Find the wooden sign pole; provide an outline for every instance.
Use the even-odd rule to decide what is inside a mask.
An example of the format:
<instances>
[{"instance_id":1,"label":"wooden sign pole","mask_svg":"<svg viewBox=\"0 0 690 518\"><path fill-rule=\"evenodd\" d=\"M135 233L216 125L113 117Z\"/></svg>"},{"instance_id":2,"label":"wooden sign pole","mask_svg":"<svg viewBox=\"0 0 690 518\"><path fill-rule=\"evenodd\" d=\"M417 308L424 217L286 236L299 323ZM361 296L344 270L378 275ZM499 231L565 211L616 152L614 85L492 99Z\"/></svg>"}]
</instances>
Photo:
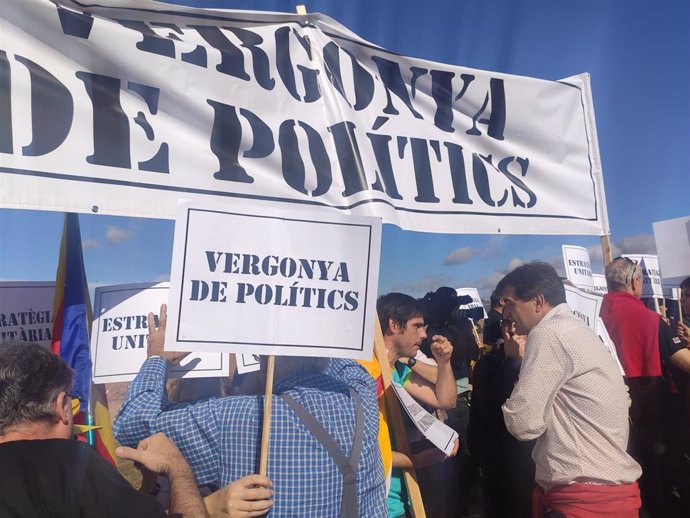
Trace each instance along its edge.
<instances>
[{"instance_id":1,"label":"wooden sign pole","mask_svg":"<svg viewBox=\"0 0 690 518\"><path fill-rule=\"evenodd\" d=\"M270 425L272 410L272 399L275 364L275 356L271 354L268 358L265 391L263 425L259 469L259 474L265 476L267 475L268 454L270 434ZM297 5L296 10L297 14L306 15L306 9L304 5Z\"/></svg>"},{"instance_id":2,"label":"wooden sign pole","mask_svg":"<svg viewBox=\"0 0 690 518\"><path fill-rule=\"evenodd\" d=\"M613 259L611 243L610 235L601 236L602 250L602 256L605 268Z\"/></svg>"},{"instance_id":3,"label":"wooden sign pole","mask_svg":"<svg viewBox=\"0 0 690 518\"><path fill-rule=\"evenodd\" d=\"M411 458L411 453L407 436L401 414L400 405L391 385L391 375L387 352L385 347L380 323L377 315L375 326L374 353L380 365L384 389L383 395L388 418L389 429L395 438L396 450ZM413 512L414 518L426 518L421 494L414 469L404 469L404 478Z\"/></svg>"},{"instance_id":4,"label":"wooden sign pole","mask_svg":"<svg viewBox=\"0 0 690 518\"><path fill-rule=\"evenodd\" d=\"M270 428L272 405L272 398L275 363L275 356L271 355L268 359L266 378L263 424L261 450L259 468L259 474L265 476L267 475L268 454L270 433Z\"/></svg>"}]
</instances>

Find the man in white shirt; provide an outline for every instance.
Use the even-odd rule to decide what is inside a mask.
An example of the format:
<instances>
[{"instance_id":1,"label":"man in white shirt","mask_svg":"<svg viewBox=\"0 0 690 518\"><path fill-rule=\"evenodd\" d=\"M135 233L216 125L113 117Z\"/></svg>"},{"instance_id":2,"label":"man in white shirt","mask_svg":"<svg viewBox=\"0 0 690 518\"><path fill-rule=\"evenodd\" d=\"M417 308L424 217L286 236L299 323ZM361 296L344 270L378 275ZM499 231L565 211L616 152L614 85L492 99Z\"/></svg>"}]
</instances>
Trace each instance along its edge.
<instances>
[{"instance_id":1,"label":"man in white shirt","mask_svg":"<svg viewBox=\"0 0 690 518\"><path fill-rule=\"evenodd\" d=\"M519 440L537 439L533 454L536 465L536 492L540 497L540 512L563 514L569 518L591 518L598 517L637 518L640 505L639 490L636 481L641 473L640 467L626 452L629 431L628 416L629 398L621 375L614 360L593 331L571 311L565 302L565 289L554 268L546 263L531 263L520 266L505 276L498 284L504 303L504 317L515 322L516 334L527 335L519 378L510 397L502 407L507 430Z\"/></svg>"}]
</instances>

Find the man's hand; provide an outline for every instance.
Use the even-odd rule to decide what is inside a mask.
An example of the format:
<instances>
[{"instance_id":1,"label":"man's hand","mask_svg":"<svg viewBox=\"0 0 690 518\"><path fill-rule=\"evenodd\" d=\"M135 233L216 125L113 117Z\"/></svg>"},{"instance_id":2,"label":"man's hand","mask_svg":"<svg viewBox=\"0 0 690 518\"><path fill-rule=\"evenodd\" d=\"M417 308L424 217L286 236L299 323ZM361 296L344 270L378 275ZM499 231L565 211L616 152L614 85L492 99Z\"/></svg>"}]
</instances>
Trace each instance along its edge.
<instances>
[{"instance_id":1,"label":"man's hand","mask_svg":"<svg viewBox=\"0 0 690 518\"><path fill-rule=\"evenodd\" d=\"M205 498L205 504L208 512L212 518L233 518L256 517L261 516L267 512L273 504L272 498L273 494L271 481L267 477L257 474L246 476L233 482Z\"/></svg>"},{"instance_id":2,"label":"man's hand","mask_svg":"<svg viewBox=\"0 0 690 518\"><path fill-rule=\"evenodd\" d=\"M690 347L690 327L685 325L679 321L677 324L677 336L686 343L686 346Z\"/></svg>"},{"instance_id":3,"label":"man's hand","mask_svg":"<svg viewBox=\"0 0 690 518\"><path fill-rule=\"evenodd\" d=\"M504 342L504 352L506 357L510 357L515 358L521 360L524 355L525 346L526 340L526 336L514 334Z\"/></svg>"},{"instance_id":4,"label":"man's hand","mask_svg":"<svg viewBox=\"0 0 690 518\"><path fill-rule=\"evenodd\" d=\"M459 440L457 437L454 442L453 449L450 456L446 456L445 453L437 448L429 448L412 455L412 463L415 469L425 468L434 465L439 464L456 455L459 448Z\"/></svg>"},{"instance_id":5,"label":"man's hand","mask_svg":"<svg viewBox=\"0 0 690 518\"><path fill-rule=\"evenodd\" d=\"M452 355L453 347L450 341L445 337L441 335L434 335L432 338L431 351L436 361L440 365L446 363L450 361Z\"/></svg>"},{"instance_id":6,"label":"man's hand","mask_svg":"<svg viewBox=\"0 0 690 518\"><path fill-rule=\"evenodd\" d=\"M116 449L116 454L121 458L131 460L141 465L152 472L164 475L170 478L181 471L191 470L184 457L172 441L162 433L158 433L141 441L135 449L127 447L121 446Z\"/></svg>"},{"instance_id":7,"label":"man's hand","mask_svg":"<svg viewBox=\"0 0 690 518\"><path fill-rule=\"evenodd\" d=\"M147 342L147 358L156 355L168 360L174 364L179 364L181 360L189 354L189 352L164 352L165 336L167 321L167 304L162 304L160 308L159 319L159 326L155 327L155 320L154 315L151 311L148 315L148 326L149 334Z\"/></svg>"},{"instance_id":8,"label":"man's hand","mask_svg":"<svg viewBox=\"0 0 690 518\"><path fill-rule=\"evenodd\" d=\"M455 457L459 449L460 444L459 442L459 438L456 438L454 442L453 448L449 457Z\"/></svg>"},{"instance_id":9,"label":"man's hand","mask_svg":"<svg viewBox=\"0 0 690 518\"><path fill-rule=\"evenodd\" d=\"M508 319L503 319L501 322L501 335L505 343L506 342L515 335L515 323Z\"/></svg>"}]
</instances>

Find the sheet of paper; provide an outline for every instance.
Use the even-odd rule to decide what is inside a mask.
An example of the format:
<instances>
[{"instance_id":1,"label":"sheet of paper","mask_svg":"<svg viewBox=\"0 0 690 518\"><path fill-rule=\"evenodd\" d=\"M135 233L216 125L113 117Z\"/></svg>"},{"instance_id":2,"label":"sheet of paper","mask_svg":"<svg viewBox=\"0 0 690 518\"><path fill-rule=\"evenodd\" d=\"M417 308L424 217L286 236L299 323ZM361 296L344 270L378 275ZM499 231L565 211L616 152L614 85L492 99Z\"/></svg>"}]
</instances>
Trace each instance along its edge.
<instances>
[{"instance_id":1,"label":"sheet of paper","mask_svg":"<svg viewBox=\"0 0 690 518\"><path fill-rule=\"evenodd\" d=\"M440 421L428 412L412 398L406 390L399 384L392 382L392 385L399 400L410 418L423 435L428 440L449 457L453 449L454 442L458 437L458 433Z\"/></svg>"}]
</instances>

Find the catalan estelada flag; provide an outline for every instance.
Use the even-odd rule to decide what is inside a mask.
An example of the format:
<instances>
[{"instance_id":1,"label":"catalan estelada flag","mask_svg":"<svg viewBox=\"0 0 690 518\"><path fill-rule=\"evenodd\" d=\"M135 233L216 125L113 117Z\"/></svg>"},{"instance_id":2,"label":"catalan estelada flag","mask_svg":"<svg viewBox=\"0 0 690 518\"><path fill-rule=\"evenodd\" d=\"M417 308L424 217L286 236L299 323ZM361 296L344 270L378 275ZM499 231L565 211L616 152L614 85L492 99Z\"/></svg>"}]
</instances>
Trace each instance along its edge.
<instances>
[{"instance_id":1,"label":"catalan estelada flag","mask_svg":"<svg viewBox=\"0 0 690 518\"><path fill-rule=\"evenodd\" d=\"M56 277L52 349L55 354L59 354L74 371L74 382L72 393L81 400L81 409L75 420L75 424L94 425L101 428L90 432L90 442L102 456L115 466L115 442L113 437L105 392L103 385L92 385L92 364L89 351L89 338L92 313L84 266L78 215L70 213L65 213L59 261Z\"/></svg>"}]
</instances>

